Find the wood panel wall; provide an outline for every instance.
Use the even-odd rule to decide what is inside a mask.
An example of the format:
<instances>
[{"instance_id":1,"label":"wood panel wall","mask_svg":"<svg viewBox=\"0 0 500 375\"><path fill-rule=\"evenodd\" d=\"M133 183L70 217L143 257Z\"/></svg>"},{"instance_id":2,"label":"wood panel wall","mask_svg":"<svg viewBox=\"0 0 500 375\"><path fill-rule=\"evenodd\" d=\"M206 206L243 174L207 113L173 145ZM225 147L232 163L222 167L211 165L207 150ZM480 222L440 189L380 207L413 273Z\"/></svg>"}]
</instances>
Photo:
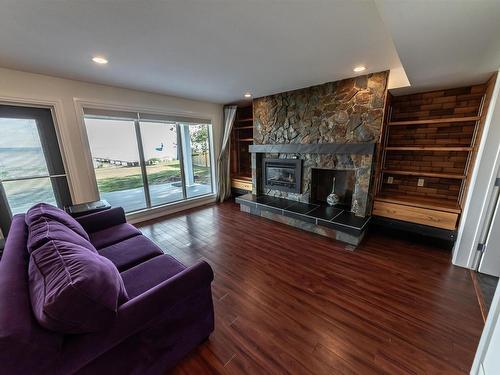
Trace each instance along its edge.
<instances>
[{"instance_id":1,"label":"wood panel wall","mask_svg":"<svg viewBox=\"0 0 500 375\"><path fill-rule=\"evenodd\" d=\"M391 121L425 120L434 119L478 116L481 105L482 99L486 90L487 84L482 84L473 86L443 90L393 97Z\"/></svg>"},{"instance_id":2,"label":"wood panel wall","mask_svg":"<svg viewBox=\"0 0 500 375\"><path fill-rule=\"evenodd\" d=\"M470 152L473 148L478 120L481 113L481 107L487 84L408 95L392 97L385 148L382 185L379 194L386 195L395 195L401 198L416 199L423 197L436 200L437 205L443 198L447 204L452 203L458 207L462 188L467 172L467 166ZM418 186L418 179L424 179L424 186ZM442 118L451 120L441 122ZM392 176L392 183L387 179Z\"/></svg>"}]
</instances>

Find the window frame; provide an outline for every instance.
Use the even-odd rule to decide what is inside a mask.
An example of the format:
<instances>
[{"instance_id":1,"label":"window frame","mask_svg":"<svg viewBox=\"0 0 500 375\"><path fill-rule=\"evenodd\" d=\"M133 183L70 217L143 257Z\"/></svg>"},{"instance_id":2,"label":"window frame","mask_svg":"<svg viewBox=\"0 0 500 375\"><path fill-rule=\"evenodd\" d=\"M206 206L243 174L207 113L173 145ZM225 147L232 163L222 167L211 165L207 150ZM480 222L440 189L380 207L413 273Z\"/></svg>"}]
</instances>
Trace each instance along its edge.
<instances>
[{"instance_id":1,"label":"window frame","mask_svg":"<svg viewBox=\"0 0 500 375\"><path fill-rule=\"evenodd\" d=\"M93 165L93 157L85 121L85 118L133 120L139 155L139 161L146 203L146 207L136 210L126 211L127 215L153 210L164 207L199 199L215 196L215 154L213 135L213 119L208 117L189 114L188 115L172 113L161 113L154 111L147 111L136 109L89 104L83 102L79 102L81 117L81 123L86 142L86 150L88 154L88 163L94 175L95 188L99 197L102 196L97 183L97 179ZM181 125L206 125L208 129L208 149L210 164L210 193L199 195L192 197L187 197L184 161L184 147L179 147L179 163L181 175L182 197L181 199L161 204L153 205L151 201L150 185L147 178L146 161L144 155L141 130L140 128L141 122L145 123L149 122L164 123L175 123L176 128L177 144L182 146Z\"/></svg>"},{"instance_id":2,"label":"window frame","mask_svg":"<svg viewBox=\"0 0 500 375\"><path fill-rule=\"evenodd\" d=\"M36 130L38 134L47 172L42 174L38 174L26 176L0 178L0 238L8 236L10 225L13 214L10 207L7 194L3 183L14 183L18 181L25 181L47 179L51 185L56 205L61 208L73 204L72 187L68 172L63 148L61 147L59 130L57 124L54 108L49 106L35 105L24 103L13 103L0 101L1 113L1 118L20 119L27 119L34 120Z\"/></svg>"}]
</instances>

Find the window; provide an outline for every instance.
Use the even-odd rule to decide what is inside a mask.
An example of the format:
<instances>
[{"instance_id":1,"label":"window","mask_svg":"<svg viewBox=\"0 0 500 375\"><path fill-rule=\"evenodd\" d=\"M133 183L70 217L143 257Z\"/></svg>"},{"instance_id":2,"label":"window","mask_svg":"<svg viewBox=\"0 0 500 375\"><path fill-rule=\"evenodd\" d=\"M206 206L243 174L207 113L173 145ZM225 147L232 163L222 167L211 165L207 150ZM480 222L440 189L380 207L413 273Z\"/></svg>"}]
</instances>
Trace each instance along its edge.
<instances>
[{"instance_id":1,"label":"window","mask_svg":"<svg viewBox=\"0 0 500 375\"><path fill-rule=\"evenodd\" d=\"M144 186L141 175L140 160L134 121L108 118L90 118L85 120L97 183L101 198L106 200L113 206L117 205L122 206L127 212L146 208Z\"/></svg>"},{"instance_id":2,"label":"window","mask_svg":"<svg viewBox=\"0 0 500 375\"><path fill-rule=\"evenodd\" d=\"M85 109L85 123L99 191L102 199L107 200L112 206L121 206L128 212L149 208L213 193L212 176L211 123L206 120L128 112L119 112L94 109Z\"/></svg>"},{"instance_id":3,"label":"window","mask_svg":"<svg viewBox=\"0 0 500 375\"><path fill-rule=\"evenodd\" d=\"M186 180L186 193L188 198L208 194L212 192L212 184L211 161L210 148L209 131L208 126L202 124L196 125L182 124L180 126L182 138L183 152Z\"/></svg>"},{"instance_id":4,"label":"window","mask_svg":"<svg viewBox=\"0 0 500 375\"><path fill-rule=\"evenodd\" d=\"M11 215L25 212L36 203L45 202L61 207L71 204L69 189L50 109L0 105L0 225L4 233L7 233L10 225Z\"/></svg>"},{"instance_id":5,"label":"window","mask_svg":"<svg viewBox=\"0 0 500 375\"><path fill-rule=\"evenodd\" d=\"M178 140L177 125L173 123L147 122L140 122L140 126L143 150L146 167L146 174L150 193L151 205L155 206L181 200L183 200L182 177L178 145Z\"/></svg>"}]
</instances>

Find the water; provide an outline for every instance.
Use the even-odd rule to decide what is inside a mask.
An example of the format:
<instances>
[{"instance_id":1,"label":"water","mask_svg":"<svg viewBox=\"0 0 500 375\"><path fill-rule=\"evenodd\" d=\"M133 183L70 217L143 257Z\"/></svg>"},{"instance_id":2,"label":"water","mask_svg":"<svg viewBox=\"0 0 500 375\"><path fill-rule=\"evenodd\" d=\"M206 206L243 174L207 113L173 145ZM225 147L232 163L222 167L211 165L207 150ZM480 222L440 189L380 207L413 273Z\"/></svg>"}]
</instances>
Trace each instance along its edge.
<instances>
[{"instance_id":1,"label":"water","mask_svg":"<svg viewBox=\"0 0 500 375\"><path fill-rule=\"evenodd\" d=\"M45 158L41 147L0 147L0 180L31 177L44 175L48 174Z\"/></svg>"},{"instance_id":2,"label":"water","mask_svg":"<svg viewBox=\"0 0 500 375\"><path fill-rule=\"evenodd\" d=\"M48 174L45 158L41 147L2 147L0 150L0 180L4 180L2 183L11 210L13 214L26 212L33 205L40 202L44 202L52 204L56 204L51 182L49 178L41 178L18 181L4 181L12 179L42 176Z\"/></svg>"}]
</instances>

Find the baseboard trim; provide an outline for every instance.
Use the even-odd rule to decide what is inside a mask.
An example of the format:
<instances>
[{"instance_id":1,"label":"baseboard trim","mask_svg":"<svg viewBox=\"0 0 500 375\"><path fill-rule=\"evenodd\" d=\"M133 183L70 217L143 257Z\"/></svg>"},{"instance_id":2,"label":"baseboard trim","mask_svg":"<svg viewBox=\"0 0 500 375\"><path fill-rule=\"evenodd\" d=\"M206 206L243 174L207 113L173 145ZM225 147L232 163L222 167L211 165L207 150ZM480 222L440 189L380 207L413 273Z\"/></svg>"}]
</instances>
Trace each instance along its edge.
<instances>
[{"instance_id":1,"label":"baseboard trim","mask_svg":"<svg viewBox=\"0 0 500 375\"><path fill-rule=\"evenodd\" d=\"M486 305L482 291L477 278L476 272L472 270L469 270L472 281L475 291L482 317L484 322L486 322L486 320L488 313L486 306Z\"/></svg>"}]
</instances>

